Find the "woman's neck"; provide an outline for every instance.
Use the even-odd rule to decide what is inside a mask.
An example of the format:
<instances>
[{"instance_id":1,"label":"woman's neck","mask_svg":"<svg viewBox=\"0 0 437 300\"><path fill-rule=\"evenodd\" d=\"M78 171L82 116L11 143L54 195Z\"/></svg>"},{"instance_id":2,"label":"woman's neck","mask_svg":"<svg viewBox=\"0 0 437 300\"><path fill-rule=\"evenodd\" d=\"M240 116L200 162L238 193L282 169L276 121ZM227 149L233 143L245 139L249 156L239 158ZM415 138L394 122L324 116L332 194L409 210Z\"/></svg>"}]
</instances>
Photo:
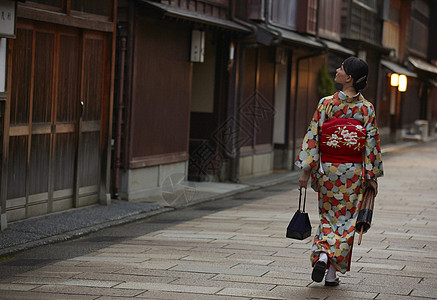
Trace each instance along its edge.
<instances>
[{"instance_id":1,"label":"woman's neck","mask_svg":"<svg viewBox=\"0 0 437 300\"><path fill-rule=\"evenodd\" d=\"M344 87L342 90L343 93L350 97L354 97L357 93L357 91L351 86L347 87Z\"/></svg>"}]
</instances>

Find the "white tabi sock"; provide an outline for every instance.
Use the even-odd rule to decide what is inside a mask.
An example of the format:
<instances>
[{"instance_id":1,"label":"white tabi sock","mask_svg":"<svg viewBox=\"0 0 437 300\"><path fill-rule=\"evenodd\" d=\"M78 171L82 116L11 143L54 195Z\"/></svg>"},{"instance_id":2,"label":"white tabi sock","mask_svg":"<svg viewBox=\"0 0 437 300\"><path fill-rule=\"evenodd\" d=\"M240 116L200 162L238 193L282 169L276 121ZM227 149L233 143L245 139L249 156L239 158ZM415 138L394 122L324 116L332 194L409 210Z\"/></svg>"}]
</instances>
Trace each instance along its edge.
<instances>
[{"instance_id":1,"label":"white tabi sock","mask_svg":"<svg viewBox=\"0 0 437 300\"><path fill-rule=\"evenodd\" d=\"M332 263L331 264L326 275L325 280L330 281L335 281L337 279L336 272L337 271Z\"/></svg>"},{"instance_id":2,"label":"white tabi sock","mask_svg":"<svg viewBox=\"0 0 437 300\"><path fill-rule=\"evenodd\" d=\"M328 258L325 252L321 252L319 256L319 260L325 262L326 265L328 261Z\"/></svg>"}]
</instances>

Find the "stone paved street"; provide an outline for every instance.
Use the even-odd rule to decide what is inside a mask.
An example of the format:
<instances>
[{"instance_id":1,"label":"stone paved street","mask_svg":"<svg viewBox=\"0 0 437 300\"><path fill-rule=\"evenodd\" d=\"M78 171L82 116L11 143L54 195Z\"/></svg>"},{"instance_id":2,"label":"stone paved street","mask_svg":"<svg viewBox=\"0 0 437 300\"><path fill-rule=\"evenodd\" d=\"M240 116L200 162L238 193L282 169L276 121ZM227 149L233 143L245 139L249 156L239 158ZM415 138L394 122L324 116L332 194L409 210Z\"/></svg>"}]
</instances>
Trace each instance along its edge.
<instances>
[{"instance_id":1,"label":"stone paved street","mask_svg":"<svg viewBox=\"0 0 437 300\"><path fill-rule=\"evenodd\" d=\"M297 206L297 182L273 186L262 190L246 192L226 199L217 200L154 216L142 221L105 229L78 239L28 250L0 262L0 299L151 299L381 299L392 300L437 298L437 162L437 141L401 149L384 157L385 177L379 181L380 192L376 200L372 229L364 235L361 246L355 242L351 272L341 276L342 283L339 287L329 288L311 281L311 268L309 257L312 240L298 241L285 238L285 229ZM318 221L315 191L309 190L307 208L315 231Z\"/></svg>"}]
</instances>

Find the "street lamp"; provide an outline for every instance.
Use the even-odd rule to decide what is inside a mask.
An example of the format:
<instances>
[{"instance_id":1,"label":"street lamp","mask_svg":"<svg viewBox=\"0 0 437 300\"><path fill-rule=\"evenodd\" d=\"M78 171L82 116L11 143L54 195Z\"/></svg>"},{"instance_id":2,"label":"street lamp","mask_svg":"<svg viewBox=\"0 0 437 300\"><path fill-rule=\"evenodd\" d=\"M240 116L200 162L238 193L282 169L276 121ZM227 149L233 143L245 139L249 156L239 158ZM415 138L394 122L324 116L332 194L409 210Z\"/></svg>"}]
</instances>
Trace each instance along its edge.
<instances>
[{"instance_id":1,"label":"street lamp","mask_svg":"<svg viewBox=\"0 0 437 300\"><path fill-rule=\"evenodd\" d=\"M392 73L391 76L391 80L390 82L391 86L398 86L399 84L399 74L395 73Z\"/></svg>"},{"instance_id":2,"label":"street lamp","mask_svg":"<svg viewBox=\"0 0 437 300\"><path fill-rule=\"evenodd\" d=\"M401 74L399 77L399 81L398 90L401 92L405 92L407 88L407 79L406 75Z\"/></svg>"},{"instance_id":3,"label":"street lamp","mask_svg":"<svg viewBox=\"0 0 437 300\"><path fill-rule=\"evenodd\" d=\"M392 73L390 78L390 82L391 86L396 87L398 87L398 90L401 92L405 92L407 88L407 79L406 75L402 74Z\"/></svg>"}]
</instances>

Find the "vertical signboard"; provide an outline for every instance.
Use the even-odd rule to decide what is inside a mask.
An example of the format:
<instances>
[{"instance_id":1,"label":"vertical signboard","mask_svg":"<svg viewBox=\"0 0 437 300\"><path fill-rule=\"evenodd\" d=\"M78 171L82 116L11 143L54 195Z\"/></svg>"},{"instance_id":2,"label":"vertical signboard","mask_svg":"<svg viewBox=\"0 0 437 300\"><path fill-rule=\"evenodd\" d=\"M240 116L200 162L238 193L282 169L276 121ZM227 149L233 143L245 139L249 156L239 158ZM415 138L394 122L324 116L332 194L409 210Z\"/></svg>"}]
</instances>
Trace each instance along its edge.
<instances>
[{"instance_id":1,"label":"vertical signboard","mask_svg":"<svg viewBox=\"0 0 437 300\"><path fill-rule=\"evenodd\" d=\"M16 5L16 1L8 0L0 0L0 37L15 37L15 19Z\"/></svg>"},{"instance_id":2,"label":"vertical signboard","mask_svg":"<svg viewBox=\"0 0 437 300\"><path fill-rule=\"evenodd\" d=\"M6 38L1 38L0 36L0 93L5 92L6 90L6 43Z\"/></svg>"}]
</instances>

